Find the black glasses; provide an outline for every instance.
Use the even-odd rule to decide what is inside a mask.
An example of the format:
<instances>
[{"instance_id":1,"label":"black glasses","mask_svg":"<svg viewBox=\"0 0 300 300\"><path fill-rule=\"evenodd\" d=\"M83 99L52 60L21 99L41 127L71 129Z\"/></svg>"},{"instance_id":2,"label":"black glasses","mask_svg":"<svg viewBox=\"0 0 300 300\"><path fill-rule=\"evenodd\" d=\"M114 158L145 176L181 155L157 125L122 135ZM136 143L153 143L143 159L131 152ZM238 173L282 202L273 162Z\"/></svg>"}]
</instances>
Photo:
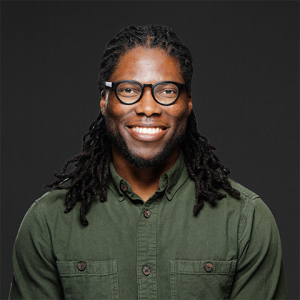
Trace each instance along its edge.
<instances>
[{"instance_id":1,"label":"black glasses","mask_svg":"<svg viewBox=\"0 0 300 300\"><path fill-rule=\"evenodd\" d=\"M124 104L129 105L133 104L139 101L142 97L144 91L144 87L151 87L152 95L156 102L160 104L165 106L170 105L176 102L180 95L181 89L186 85L175 82L169 81L164 81L158 82L154 84L142 84L136 81L130 80L124 80L117 82L104 82L105 86L113 88L116 96L120 102Z\"/></svg>"}]
</instances>

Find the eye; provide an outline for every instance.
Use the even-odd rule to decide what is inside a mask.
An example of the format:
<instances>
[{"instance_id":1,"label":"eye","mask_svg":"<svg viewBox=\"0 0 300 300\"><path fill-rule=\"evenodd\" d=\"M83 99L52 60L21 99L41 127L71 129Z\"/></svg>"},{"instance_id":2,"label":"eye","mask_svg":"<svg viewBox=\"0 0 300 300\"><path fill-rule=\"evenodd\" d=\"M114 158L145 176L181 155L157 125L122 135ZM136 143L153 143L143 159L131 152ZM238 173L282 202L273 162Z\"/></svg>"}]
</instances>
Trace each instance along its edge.
<instances>
[{"instance_id":1,"label":"eye","mask_svg":"<svg viewBox=\"0 0 300 300\"><path fill-rule=\"evenodd\" d=\"M119 98L127 98L134 99L140 96L141 92L141 87L137 84L134 82L130 82L126 81L119 84L117 90L117 94ZM126 101L125 99L124 101Z\"/></svg>"},{"instance_id":2,"label":"eye","mask_svg":"<svg viewBox=\"0 0 300 300\"><path fill-rule=\"evenodd\" d=\"M162 101L162 99L170 99L167 101L170 101L178 97L179 91L178 86L170 82L162 82L155 86L154 91L155 96L157 100Z\"/></svg>"},{"instance_id":3,"label":"eye","mask_svg":"<svg viewBox=\"0 0 300 300\"><path fill-rule=\"evenodd\" d=\"M157 97L166 98L173 98L177 97L178 93L178 90L177 89L169 88L165 88L163 89L158 90L160 91L156 91L156 93Z\"/></svg>"},{"instance_id":4,"label":"eye","mask_svg":"<svg viewBox=\"0 0 300 300\"><path fill-rule=\"evenodd\" d=\"M129 94L135 92L133 90L129 88L127 88L119 90L119 92L124 93L128 93Z\"/></svg>"},{"instance_id":5,"label":"eye","mask_svg":"<svg viewBox=\"0 0 300 300\"><path fill-rule=\"evenodd\" d=\"M169 90L165 89L167 90L162 91L162 93L169 95L174 93L177 94L176 91L168 89Z\"/></svg>"},{"instance_id":6,"label":"eye","mask_svg":"<svg viewBox=\"0 0 300 300\"><path fill-rule=\"evenodd\" d=\"M140 91L137 90L133 88L128 88L128 87L126 88L122 88L118 89L118 91L117 92L120 97L133 97L138 96L140 95Z\"/></svg>"}]
</instances>

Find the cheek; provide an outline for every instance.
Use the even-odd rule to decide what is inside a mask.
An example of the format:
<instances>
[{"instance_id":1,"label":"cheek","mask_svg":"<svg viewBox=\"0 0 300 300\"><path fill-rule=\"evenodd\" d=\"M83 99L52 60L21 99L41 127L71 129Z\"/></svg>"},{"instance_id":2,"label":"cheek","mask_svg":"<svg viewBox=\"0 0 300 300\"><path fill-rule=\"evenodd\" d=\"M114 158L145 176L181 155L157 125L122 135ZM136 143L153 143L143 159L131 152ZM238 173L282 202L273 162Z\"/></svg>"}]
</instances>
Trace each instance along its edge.
<instances>
[{"instance_id":1,"label":"cheek","mask_svg":"<svg viewBox=\"0 0 300 300\"><path fill-rule=\"evenodd\" d=\"M176 107L173 109L169 111L166 111L166 113L172 122L174 127L180 127L181 130L183 126L185 128L188 117L188 107L186 106L182 107Z\"/></svg>"},{"instance_id":2,"label":"cheek","mask_svg":"<svg viewBox=\"0 0 300 300\"><path fill-rule=\"evenodd\" d=\"M126 112L122 106L117 103L116 104L114 100L109 100L106 106L106 117L107 123L111 124L114 123L116 127L117 126L122 123L126 115Z\"/></svg>"}]
</instances>

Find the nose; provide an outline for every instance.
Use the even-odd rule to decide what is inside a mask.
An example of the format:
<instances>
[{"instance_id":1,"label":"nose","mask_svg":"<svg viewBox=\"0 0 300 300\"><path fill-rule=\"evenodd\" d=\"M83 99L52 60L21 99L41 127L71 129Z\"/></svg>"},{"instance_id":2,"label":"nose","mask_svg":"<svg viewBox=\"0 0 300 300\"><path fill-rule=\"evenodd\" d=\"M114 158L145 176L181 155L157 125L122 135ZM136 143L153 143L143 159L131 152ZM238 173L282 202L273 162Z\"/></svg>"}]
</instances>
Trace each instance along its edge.
<instances>
[{"instance_id":1,"label":"nose","mask_svg":"<svg viewBox=\"0 0 300 300\"><path fill-rule=\"evenodd\" d=\"M148 117L152 116L154 114L160 115L162 112L162 106L157 103L153 97L151 92L151 88L148 87L144 89L144 92L142 97L139 102L138 102L135 110L137 114L144 114Z\"/></svg>"}]
</instances>

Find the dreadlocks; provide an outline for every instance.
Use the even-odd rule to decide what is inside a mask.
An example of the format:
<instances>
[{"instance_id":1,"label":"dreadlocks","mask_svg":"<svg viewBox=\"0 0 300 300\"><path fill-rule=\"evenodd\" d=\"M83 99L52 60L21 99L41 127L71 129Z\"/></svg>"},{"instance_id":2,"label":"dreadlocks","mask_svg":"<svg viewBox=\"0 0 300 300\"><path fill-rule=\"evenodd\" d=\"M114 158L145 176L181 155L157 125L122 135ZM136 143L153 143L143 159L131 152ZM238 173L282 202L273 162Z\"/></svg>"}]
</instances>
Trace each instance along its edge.
<instances>
[{"instance_id":1,"label":"dreadlocks","mask_svg":"<svg viewBox=\"0 0 300 300\"><path fill-rule=\"evenodd\" d=\"M107 199L106 184L110 174L111 150L112 144L107 132L106 121L100 110L100 112L96 120L91 123L89 130L83 137L83 145L82 152L67 161L62 170L61 174L54 173L56 180L50 184L45 185L44 188L67 189L65 214L73 209L77 201L81 201L80 218L83 225L88 225L87 213L94 195L99 195L101 203ZM98 84L100 93L105 89L104 81L108 81L118 65L121 57L128 51L139 46L150 48L161 48L172 57L176 58L179 63L181 72L187 87L187 92L191 92L191 84L193 71L191 51L178 39L175 33L168 28L154 25L139 27L131 26L121 30L108 44L101 60ZM213 151L215 147L208 144L207 139L198 132L195 115L193 110L187 120L186 132L181 146L184 153L185 161L189 175L195 181L197 203L194 207L193 211L196 215L202 208L205 200L213 205L216 199L221 199L227 196L217 191L218 187L222 187L226 191L237 197L239 196L239 192L231 187L227 177L230 172L222 163ZM71 172L66 173L67 168L70 163L75 163L74 168ZM61 184L69 178L67 186Z\"/></svg>"}]
</instances>

